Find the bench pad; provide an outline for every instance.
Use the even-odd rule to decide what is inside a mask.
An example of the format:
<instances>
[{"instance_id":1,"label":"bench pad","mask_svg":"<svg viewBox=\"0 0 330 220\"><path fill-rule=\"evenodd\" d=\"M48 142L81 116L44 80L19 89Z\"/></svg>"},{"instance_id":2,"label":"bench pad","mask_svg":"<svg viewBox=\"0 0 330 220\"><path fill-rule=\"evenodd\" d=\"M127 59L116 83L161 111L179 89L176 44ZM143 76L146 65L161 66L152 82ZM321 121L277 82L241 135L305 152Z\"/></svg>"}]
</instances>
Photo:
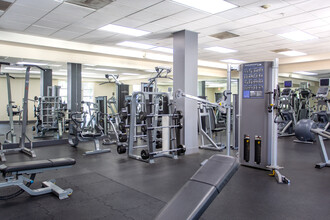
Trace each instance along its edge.
<instances>
[{"instance_id":1,"label":"bench pad","mask_svg":"<svg viewBox=\"0 0 330 220\"><path fill-rule=\"evenodd\" d=\"M12 172L16 172L30 170L47 168L51 168L74 165L76 163L75 159L69 158L58 158L56 159L40 160L32 161L20 162L4 164L0 166L0 171L4 174Z\"/></svg>"},{"instance_id":2,"label":"bench pad","mask_svg":"<svg viewBox=\"0 0 330 220\"><path fill-rule=\"evenodd\" d=\"M198 219L212 202L216 196L217 196L237 170L239 165L237 158L222 155L214 155L205 163L175 195L160 212L156 218L158 220L165 220L169 219L173 220L192 219Z\"/></svg>"}]
</instances>

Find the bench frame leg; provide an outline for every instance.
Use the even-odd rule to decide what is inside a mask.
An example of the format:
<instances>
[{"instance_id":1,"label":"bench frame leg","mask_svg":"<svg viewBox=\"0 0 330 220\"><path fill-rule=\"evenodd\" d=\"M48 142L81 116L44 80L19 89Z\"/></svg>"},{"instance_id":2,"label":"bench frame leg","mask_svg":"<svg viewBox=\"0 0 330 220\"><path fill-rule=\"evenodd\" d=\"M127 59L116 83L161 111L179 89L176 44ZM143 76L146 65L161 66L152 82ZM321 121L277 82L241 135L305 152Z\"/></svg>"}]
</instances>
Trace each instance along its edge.
<instances>
[{"instance_id":1,"label":"bench frame leg","mask_svg":"<svg viewBox=\"0 0 330 220\"><path fill-rule=\"evenodd\" d=\"M18 177L16 178L12 176L11 177L7 177L5 182L0 183L0 188L4 187L13 186L18 186L30 195L33 196L37 196L52 193L56 194L59 198L60 200L68 198L72 193L74 191L70 188L64 190L58 186L54 184L56 182L53 180L49 181L45 181L42 183L43 187L43 188L36 189L32 189L26 186L24 182L29 182L33 181L27 178L22 175L18 175Z\"/></svg>"}]
</instances>

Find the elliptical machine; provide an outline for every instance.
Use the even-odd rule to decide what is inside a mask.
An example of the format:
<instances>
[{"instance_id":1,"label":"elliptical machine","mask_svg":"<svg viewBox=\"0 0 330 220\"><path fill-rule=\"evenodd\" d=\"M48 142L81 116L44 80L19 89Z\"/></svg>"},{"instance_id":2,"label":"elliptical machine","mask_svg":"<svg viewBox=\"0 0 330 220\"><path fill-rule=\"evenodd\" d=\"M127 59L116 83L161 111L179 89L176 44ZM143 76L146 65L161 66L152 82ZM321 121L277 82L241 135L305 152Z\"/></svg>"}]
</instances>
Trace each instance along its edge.
<instances>
[{"instance_id":1,"label":"elliptical machine","mask_svg":"<svg viewBox=\"0 0 330 220\"><path fill-rule=\"evenodd\" d=\"M320 79L320 83L319 84L320 86L317 92L315 97L317 100L317 106L316 110L312 115L312 120L316 122L318 128L322 129L326 131L330 128L330 101L328 98L330 82L329 84L329 78L325 78L327 79Z\"/></svg>"},{"instance_id":2,"label":"elliptical machine","mask_svg":"<svg viewBox=\"0 0 330 220\"><path fill-rule=\"evenodd\" d=\"M291 89L292 85L292 81L284 81L284 87L285 87L282 91L279 98L280 100L280 108L279 115L281 119L277 121L278 125L278 129L279 137L287 136L291 136L294 135L294 131L296 123L296 117L294 109L295 94L293 90Z\"/></svg>"}]
</instances>

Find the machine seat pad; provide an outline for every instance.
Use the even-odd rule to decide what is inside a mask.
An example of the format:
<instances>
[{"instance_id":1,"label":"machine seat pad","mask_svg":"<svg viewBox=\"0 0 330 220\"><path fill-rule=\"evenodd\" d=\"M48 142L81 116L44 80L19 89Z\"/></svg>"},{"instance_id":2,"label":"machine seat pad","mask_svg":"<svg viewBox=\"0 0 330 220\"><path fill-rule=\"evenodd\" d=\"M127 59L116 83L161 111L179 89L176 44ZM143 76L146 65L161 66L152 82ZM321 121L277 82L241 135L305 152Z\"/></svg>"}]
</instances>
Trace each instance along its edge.
<instances>
[{"instance_id":1,"label":"machine seat pad","mask_svg":"<svg viewBox=\"0 0 330 220\"><path fill-rule=\"evenodd\" d=\"M102 133L86 133L81 136L88 138L93 138L102 136Z\"/></svg>"},{"instance_id":2,"label":"machine seat pad","mask_svg":"<svg viewBox=\"0 0 330 220\"><path fill-rule=\"evenodd\" d=\"M212 129L212 132L218 132L226 130L226 128L221 127L219 128Z\"/></svg>"},{"instance_id":3,"label":"machine seat pad","mask_svg":"<svg viewBox=\"0 0 330 220\"><path fill-rule=\"evenodd\" d=\"M74 165L76 163L75 159L69 158L56 158L58 159L39 160L33 161L29 161L12 163L4 164L0 166L0 171L4 174L12 172L16 172L23 171L38 169L48 168L52 168L66 166Z\"/></svg>"}]
</instances>

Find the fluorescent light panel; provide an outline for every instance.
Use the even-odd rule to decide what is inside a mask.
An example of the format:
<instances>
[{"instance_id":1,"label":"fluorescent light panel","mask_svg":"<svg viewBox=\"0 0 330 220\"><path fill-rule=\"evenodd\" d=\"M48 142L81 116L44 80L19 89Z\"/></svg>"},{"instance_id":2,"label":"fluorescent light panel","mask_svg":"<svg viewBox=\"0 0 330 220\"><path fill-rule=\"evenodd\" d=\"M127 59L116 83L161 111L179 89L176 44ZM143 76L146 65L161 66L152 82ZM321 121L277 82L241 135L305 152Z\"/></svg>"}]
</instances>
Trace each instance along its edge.
<instances>
[{"instance_id":1,"label":"fluorescent light panel","mask_svg":"<svg viewBox=\"0 0 330 220\"><path fill-rule=\"evenodd\" d=\"M41 63L27 62L18 62L15 64L22 65L30 65L45 66L49 64L45 63Z\"/></svg>"},{"instance_id":2,"label":"fluorescent light panel","mask_svg":"<svg viewBox=\"0 0 330 220\"><path fill-rule=\"evenodd\" d=\"M99 68L95 68L87 67L84 69L91 70L103 71L108 72L112 72L117 71L113 69Z\"/></svg>"},{"instance_id":3,"label":"fluorescent light panel","mask_svg":"<svg viewBox=\"0 0 330 220\"><path fill-rule=\"evenodd\" d=\"M103 30L105 31L117 33L133 36L141 36L149 34L150 32L140 30L132 28L126 27L110 24L103 27L99 28L99 30Z\"/></svg>"},{"instance_id":4,"label":"fluorescent light panel","mask_svg":"<svg viewBox=\"0 0 330 220\"><path fill-rule=\"evenodd\" d=\"M150 49L152 50L166 53L173 53L173 49L165 47L157 47Z\"/></svg>"},{"instance_id":5,"label":"fluorescent light panel","mask_svg":"<svg viewBox=\"0 0 330 220\"><path fill-rule=\"evenodd\" d=\"M301 71L296 71L298 72L293 72L295 73L303 75L318 75L318 73L309 72Z\"/></svg>"},{"instance_id":6,"label":"fluorescent light panel","mask_svg":"<svg viewBox=\"0 0 330 220\"><path fill-rule=\"evenodd\" d=\"M26 68L18 67L5 67L5 69L10 70L20 70L21 71L26 70Z\"/></svg>"},{"instance_id":7,"label":"fluorescent light panel","mask_svg":"<svg viewBox=\"0 0 330 220\"><path fill-rule=\"evenodd\" d=\"M291 50L293 51L286 51L278 53L281 54L288 56L303 56L308 54L302 52Z\"/></svg>"},{"instance_id":8,"label":"fluorescent light panel","mask_svg":"<svg viewBox=\"0 0 330 220\"><path fill-rule=\"evenodd\" d=\"M141 75L137 73L121 73L121 75L125 75L132 76Z\"/></svg>"},{"instance_id":9,"label":"fluorescent light panel","mask_svg":"<svg viewBox=\"0 0 330 220\"><path fill-rule=\"evenodd\" d=\"M221 12L237 7L236 5L230 3L223 0L172 0L175 2L182 4L186 6L213 14L215 14Z\"/></svg>"},{"instance_id":10,"label":"fluorescent light panel","mask_svg":"<svg viewBox=\"0 0 330 220\"><path fill-rule=\"evenodd\" d=\"M245 61L233 59L225 59L220 61L223 61L221 62L232 63L236 64L240 63L244 63Z\"/></svg>"},{"instance_id":11,"label":"fluorescent light panel","mask_svg":"<svg viewBox=\"0 0 330 220\"><path fill-rule=\"evenodd\" d=\"M230 49L222 47L217 46L213 47L209 47L204 49L220 53L230 53L237 52L237 50Z\"/></svg>"},{"instance_id":12,"label":"fluorescent light panel","mask_svg":"<svg viewBox=\"0 0 330 220\"><path fill-rule=\"evenodd\" d=\"M279 36L285 37L285 38L297 41L302 41L306 40L317 39L318 37L308 34L302 31L292 31L294 32L282 33L284 34L279 34Z\"/></svg>"},{"instance_id":13,"label":"fluorescent light panel","mask_svg":"<svg viewBox=\"0 0 330 220\"><path fill-rule=\"evenodd\" d=\"M116 44L122 46L137 48L140 49L150 49L155 47L155 46L147 44L139 43L129 41L126 41Z\"/></svg>"}]
</instances>

